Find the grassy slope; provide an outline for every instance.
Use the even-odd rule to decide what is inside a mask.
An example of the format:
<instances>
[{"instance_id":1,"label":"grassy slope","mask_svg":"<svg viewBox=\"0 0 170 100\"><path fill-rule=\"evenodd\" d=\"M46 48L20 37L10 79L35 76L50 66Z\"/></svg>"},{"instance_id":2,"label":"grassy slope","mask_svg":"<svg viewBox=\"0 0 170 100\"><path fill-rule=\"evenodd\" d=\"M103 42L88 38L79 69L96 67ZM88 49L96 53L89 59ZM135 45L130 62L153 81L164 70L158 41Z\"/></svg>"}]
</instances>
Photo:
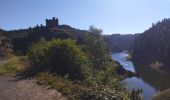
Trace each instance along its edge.
<instances>
[{"instance_id":1,"label":"grassy slope","mask_svg":"<svg viewBox=\"0 0 170 100\"><path fill-rule=\"evenodd\" d=\"M12 74L16 74L15 73L23 71L26 67L27 69L28 63L26 60L27 58L23 56L22 57L20 56L21 57L13 56L12 57L8 59L7 63L3 64L0 64L0 75Z\"/></svg>"},{"instance_id":2,"label":"grassy slope","mask_svg":"<svg viewBox=\"0 0 170 100\"><path fill-rule=\"evenodd\" d=\"M38 80L38 84L41 85L43 85L49 88L51 88L55 89L61 93L69 98L75 99L79 94L78 90L79 91L82 90L84 86L83 85L83 84L76 82L70 81L67 77L63 77L65 78L59 76L50 74L45 72L43 72L38 74L34 77Z\"/></svg>"},{"instance_id":3,"label":"grassy slope","mask_svg":"<svg viewBox=\"0 0 170 100\"><path fill-rule=\"evenodd\" d=\"M155 95L152 100L170 100L170 89L168 89Z\"/></svg>"},{"instance_id":4,"label":"grassy slope","mask_svg":"<svg viewBox=\"0 0 170 100\"><path fill-rule=\"evenodd\" d=\"M66 96L70 97L72 96L76 94L75 93L74 91L78 91L76 90L81 88L83 87L79 84L74 82L74 83L65 77L64 78L59 76L50 74L46 72L41 72L43 73L39 73L35 75L35 79L36 79L38 84L41 85L42 85L49 88L53 88L65 95L68 95ZM0 75L14 75L19 74L26 71L29 66L29 63L27 57L23 56L22 57L20 56L13 56L5 63L0 63ZM72 93L74 92L74 94Z\"/></svg>"},{"instance_id":5,"label":"grassy slope","mask_svg":"<svg viewBox=\"0 0 170 100\"><path fill-rule=\"evenodd\" d=\"M65 77L61 77L55 74L55 75L47 73L48 72L42 72L37 74L36 74L34 78L36 79L38 84L41 85L42 85L48 88L52 88L55 89L67 97L70 98L74 99L79 98L79 97L83 92L83 95L86 91L87 85L79 81L73 81L69 80L67 76ZM27 57L19 56L12 56L7 63L3 64L0 65L0 75L15 75L20 73L25 72L26 69L29 68L29 63Z\"/></svg>"}]
</instances>

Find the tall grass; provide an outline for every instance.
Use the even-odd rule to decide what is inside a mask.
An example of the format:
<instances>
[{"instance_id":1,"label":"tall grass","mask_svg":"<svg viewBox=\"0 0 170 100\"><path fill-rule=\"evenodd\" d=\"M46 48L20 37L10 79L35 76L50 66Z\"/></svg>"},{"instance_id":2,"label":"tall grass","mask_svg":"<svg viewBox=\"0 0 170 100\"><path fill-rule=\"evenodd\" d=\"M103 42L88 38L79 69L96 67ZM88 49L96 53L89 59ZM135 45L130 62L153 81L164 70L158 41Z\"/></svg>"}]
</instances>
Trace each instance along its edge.
<instances>
[{"instance_id":1,"label":"tall grass","mask_svg":"<svg viewBox=\"0 0 170 100\"><path fill-rule=\"evenodd\" d=\"M7 62L8 63L2 64L0 66L0 75L13 74L20 72L26 69L29 65L27 58L28 57L22 56L13 56L9 58Z\"/></svg>"}]
</instances>

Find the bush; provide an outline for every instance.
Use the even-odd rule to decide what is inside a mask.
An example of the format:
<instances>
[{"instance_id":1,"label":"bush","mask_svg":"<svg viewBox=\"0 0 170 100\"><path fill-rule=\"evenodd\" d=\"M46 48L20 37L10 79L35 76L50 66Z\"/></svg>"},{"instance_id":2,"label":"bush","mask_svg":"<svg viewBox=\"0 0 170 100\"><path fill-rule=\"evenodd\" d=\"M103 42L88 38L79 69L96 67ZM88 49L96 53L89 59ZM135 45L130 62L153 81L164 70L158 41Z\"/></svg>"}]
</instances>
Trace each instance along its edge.
<instances>
[{"instance_id":1,"label":"bush","mask_svg":"<svg viewBox=\"0 0 170 100\"><path fill-rule=\"evenodd\" d=\"M84 79L88 74L89 70L89 66L88 61L85 55L81 50L79 46L77 46L73 40L68 39L66 40L55 39L48 42L44 41L46 40L41 40L38 44L34 44L29 50L28 56L33 65L33 67L31 68L34 73L40 72L43 71L48 71L63 76L67 74L69 75L69 78L73 79L80 80Z\"/></svg>"},{"instance_id":2,"label":"bush","mask_svg":"<svg viewBox=\"0 0 170 100\"><path fill-rule=\"evenodd\" d=\"M27 58L28 57L22 56L10 56L12 57L5 61L7 63L0 65L0 75L12 74L16 74L17 72L21 72L25 70L29 65Z\"/></svg>"}]
</instances>

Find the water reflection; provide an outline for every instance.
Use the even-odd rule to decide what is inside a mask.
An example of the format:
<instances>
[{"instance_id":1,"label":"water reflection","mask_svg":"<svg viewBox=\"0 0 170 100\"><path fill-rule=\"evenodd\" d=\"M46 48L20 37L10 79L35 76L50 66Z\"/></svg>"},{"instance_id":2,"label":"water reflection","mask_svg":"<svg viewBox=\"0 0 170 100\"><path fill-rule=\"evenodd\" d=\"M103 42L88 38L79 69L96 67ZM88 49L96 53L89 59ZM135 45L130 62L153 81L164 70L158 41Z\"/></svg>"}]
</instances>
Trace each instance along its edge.
<instances>
[{"instance_id":1,"label":"water reflection","mask_svg":"<svg viewBox=\"0 0 170 100\"><path fill-rule=\"evenodd\" d=\"M136 72L139 73L140 77L141 78L146 82L149 84L150 84L155 87L157 91L158 90L162 91L168 88L170 88L170 75L167 73L162 73L158 72L147 66L146 66L139 64L134 64L135 66Z\"/></svg>"},{"instance_id":2,"label":"water reflection","mask_svg":"<svg viewBox=\"0 0 170 100\"><path fill-rule=\"evenodd\" d=\"M125 59L129 56L128 55L126 52L122 52L120 53L116 53L112 55L112 59L118 62L127 70L132 71L130 72L135 72L135 70L134 66L132 62Z\"/></svg>"},{"instance_id":3,"label":"water reflection","mask_svg":"<svg viewBox=\"0 0 170 100\"><path fill-rule=\"evenodd\" d=\"M127 82L128 89L131 90L134 88L134 89L141 88L143 89L143 93L144 97L145 100L150 100L152 96L158 92L166 89L170 87L170 75L166 74L164 74L157 72L151 68L150 67L139 64L133 64L133 62L129 61L126 59L128 55L126 52L119 52L121 53L116 53L112 55L112 59L119 62L124 68L128 70L133 72L137 72L139 75L139 77L135 77L127 78L123 80L126 84Z\"/></svg>"}]
</instances>

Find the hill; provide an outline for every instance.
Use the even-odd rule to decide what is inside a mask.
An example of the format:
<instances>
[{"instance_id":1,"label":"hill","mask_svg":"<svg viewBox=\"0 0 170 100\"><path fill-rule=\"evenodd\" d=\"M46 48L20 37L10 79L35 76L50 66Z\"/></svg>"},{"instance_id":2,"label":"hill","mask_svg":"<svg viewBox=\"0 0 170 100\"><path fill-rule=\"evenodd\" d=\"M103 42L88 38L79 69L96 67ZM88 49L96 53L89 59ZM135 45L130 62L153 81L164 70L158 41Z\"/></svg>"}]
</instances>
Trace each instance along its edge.
<instances>
[{"instance_id":1,"label":"hill","mask_svg":"<svg viewBox=\"0 0 170 100\"><path fill-rule=\"evenodd\" d=\"M21 54L25 54L28 49L29 46L33 43L35 43L39 41L42 37L46 39L48 41L55 38L55 39L57 38L62 39L66 39L70 38L76 40L76 41L78 44L82 44L84 41L85 32L86 34L87 32L88 31L76 29L71 27L72 26L66 25L58 25L58 19L53 18L53 19L50 20L46 19L46 25L44 26L42 25L38 25L34 27L26 28L28 29L23 29L7 31L4 32L5 36L9 38L11 40L13 47L13 51Z\"/></svg>"},{"instance_id":2,"label":"hill","mask_svg":"<svg viewBox=\"0 0 170 100\"><path fill-rule=\"evenodd\" d=\"M113 34L111 35L105 35L104 38L107 44L110 51L114 51L115 52L125 50L131 50L135 40L138 35L136 34L132 35L134 34L123 34L125 35L119 34Z\"/></svg>"},{"instance_id":3,"label":"hill","mask_svg":"<svg viewBox=\"0 0 170 100\"><path fill-rule=\"evenodd\" d=\"M169 58L170 60L170 19L165 19L161 21L160 21L155 24L152 24L152 27L147 30L143 33L138 36L135 42L135 44L133 50L133 60L137 62L149 65L155 69L158 70L166 70L166 69L170 70L170 67L168 66L170 63Z\"/></svg>"}]
</instances>

